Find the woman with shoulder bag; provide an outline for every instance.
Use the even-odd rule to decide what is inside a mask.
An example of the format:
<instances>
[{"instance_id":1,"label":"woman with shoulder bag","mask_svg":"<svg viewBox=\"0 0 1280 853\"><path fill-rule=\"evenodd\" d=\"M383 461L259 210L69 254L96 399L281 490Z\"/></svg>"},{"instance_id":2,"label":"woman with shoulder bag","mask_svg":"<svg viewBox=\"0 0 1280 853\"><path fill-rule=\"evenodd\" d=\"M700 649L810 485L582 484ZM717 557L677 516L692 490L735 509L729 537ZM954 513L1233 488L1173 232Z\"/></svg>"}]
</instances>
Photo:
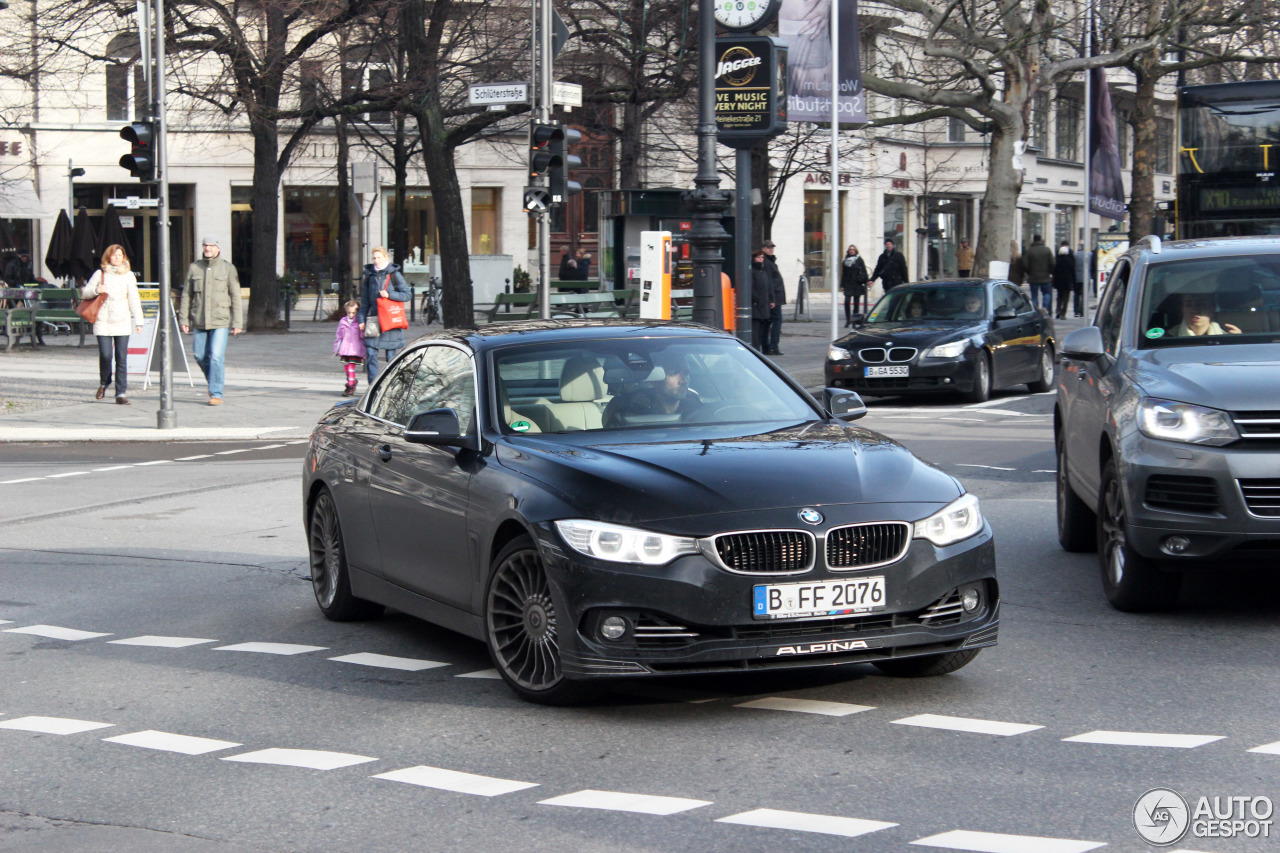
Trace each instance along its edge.
<instances>
[{"instance_id":1,"label":"woman with shoulder bag","mask_svg":"<svg viewBox=\"0 0 1280 853\"><path fill-rule=\"evenodd\" d=\"M127 256L120 244L112 244L107 247L102 256L101 268L92 275L82 291L82 299L88 300L105 293L107 297L100 307L92 330L98 341L100 384L94 399L102 400L112 380L112 365L114 356L115 403L128 406L127 389L127 360L128 344L131 334L142 333L144 321L135 275L131 271Z\"/></svg>"},{"instance_id":2,"label":"woman with shoulder bag","mask_svg":"<svg viewBox=\"0 0 1280 853\"><path fill-rule=\"evenodd\" d=\"M866 313L869 275L864 261L861 257L857 247L851 243L843 260L840 281L841 290L844 295L844 308L846 320L846 327L852 326L852 313Z\"/></svg>"},{"instance_id":3,"label":"woman with shoulder bag","mask_svg":"<svg viewBox=\"0 0 1280 853\"><path fill-rule=\"evenodd\" d=\"M368 381L372 384L379 371L378 350L383 352L388 364L405 345L404 328L383 328L379 315L379 298L399 303L408 302L412 297L412 292L402 275L399 265L391 263L386 249L379 246L372 250L372 263L365 266L361 290L360 308L358 314L359 327L363 333L366 350L365 364ZM398 314L403 315L402 307Z\"/></svg>"}]
</instances>

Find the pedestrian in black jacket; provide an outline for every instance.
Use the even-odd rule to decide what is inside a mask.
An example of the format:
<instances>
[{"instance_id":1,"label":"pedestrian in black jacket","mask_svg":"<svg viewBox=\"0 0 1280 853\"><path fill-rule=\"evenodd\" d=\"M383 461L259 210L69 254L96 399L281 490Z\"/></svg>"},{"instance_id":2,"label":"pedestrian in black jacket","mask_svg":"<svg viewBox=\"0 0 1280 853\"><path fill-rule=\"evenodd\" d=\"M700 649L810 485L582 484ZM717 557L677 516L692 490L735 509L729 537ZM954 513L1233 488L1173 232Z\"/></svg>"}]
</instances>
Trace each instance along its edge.
<instances>
[{"instance_id":1,"label":"pedestrian in black jacket","mask_svg":"<svg viewBox=\"0 0 1280 853\"><path fill-rule=\"evenodd\" d=\"M782 307L786 302L785 285L776 261L774 241L767 240L762 243L761 250L763 254L763 268L771 282L770 307L770 320L767 339L764 341L765 345L764 354L782 355L779 349L782 321Z\"/></svg>"},{"instance_id":2,"label":"pedestrian in black jacket","mask_svg":"<svg viewBox=\"0 0 1280 853\"><path fill-rule=\"evenodd\" d=\"M1057 297L1056 319L1064 319L1069 297L1076 285L1076 267L1074 255L1067 242L1063 240L1058 250L1052 275L1052 284Z\"/></svg>"},{"instance_id":3,"label":"pedestrian in black jacket","mask_svg":"<svg viewBox=\"0 0 1280 853\"><path fill-rule=\"evenodd\" d=\"M852 313L867 313L867 286L869 278L865 263L861 257L857 245L850 245L842 262L840 285L844 298L844 308L847 327L852 325Z\"/></svg>"},{"instance_id":4,"label":"pedestrian in black jacket","mask_svg":"<svg viewBox=\"0 0 1280 853\"><path fill-rule=\"evenodd\" d=\"M764 351L771 320L772 282L765 268L763 249L758 249L753 254L751 260L751 314L752 318L751 343L757 350Z\"/></svg>"},{"instance_id":5,"label":"pedestrian in black jacket","mask_svg":"<svg viewBox=\"0 0 1280 853\"><path fill-rule=\"evenodd\" d=\"M880 280L886 293L894 287L907 282L909 278L909 274L905 258L901 252L896 250L894 239L889 238L884 241L885 249L877 261L876 267L870 277L870 281Z\"/></svg>"}]
</instances>

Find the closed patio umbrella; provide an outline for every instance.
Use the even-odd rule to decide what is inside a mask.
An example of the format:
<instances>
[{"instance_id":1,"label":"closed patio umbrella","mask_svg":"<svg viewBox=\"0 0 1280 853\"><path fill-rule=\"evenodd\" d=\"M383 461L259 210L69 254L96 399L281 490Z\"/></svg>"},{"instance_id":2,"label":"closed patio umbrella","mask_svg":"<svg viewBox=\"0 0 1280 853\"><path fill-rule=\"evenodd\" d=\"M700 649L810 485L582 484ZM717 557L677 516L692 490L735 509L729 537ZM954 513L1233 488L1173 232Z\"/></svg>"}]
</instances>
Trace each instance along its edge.
<instances>
[{"instance_id":1,"label":"closed patio umbrella","mask_svg":"<svg viewBox=\"0 0 1280 853\"><path fill-rule=\"evenodd\" d=\"M66 278L70 273L69 267L73 244L73 231L71 221L66 211L62 209L57 217L45 259L45 264L52 275L58 278Z\"/></svg>"},{"instance_id":2,"label":"closed patio umbrella","mask_svg":"<svg viewBox=\"0 0 1280 853\"><path fill-rule=\"evenodd\" d=\"M72 252L69 262L69 274L83 281L88 279L100 266L99 257L96 253L96 232L84 207L77 211L73 228Z\"/></svg>"},{"instance_id":3,"label":"closed patio umbrella","mask_svg":"<svg viewBox=\"0 0 1280 853\"><path fill-rule=\"evenodd\" d=\"M120 220L117 208L113 205L107 206L102 232L97 242L95 255L99 260L109 245L120 245L124 250L132 267L136 261Z\"/></svg>"}]
</instances>

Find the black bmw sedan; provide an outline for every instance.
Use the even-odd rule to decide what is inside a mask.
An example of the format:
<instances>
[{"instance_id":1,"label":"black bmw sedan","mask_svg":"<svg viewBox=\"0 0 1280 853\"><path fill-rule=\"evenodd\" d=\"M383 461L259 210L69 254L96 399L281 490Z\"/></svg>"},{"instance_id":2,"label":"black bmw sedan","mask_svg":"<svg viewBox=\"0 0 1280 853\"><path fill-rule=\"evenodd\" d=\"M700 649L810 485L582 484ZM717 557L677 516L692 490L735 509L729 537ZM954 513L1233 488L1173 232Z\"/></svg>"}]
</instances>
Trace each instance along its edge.
<instances>
[{"instance_id":1,"label":"black bmw sedan","mask_svg":"<svg viewBox=\"0 0 1280 853\"><path fill-rule=\"evenodd\" d=\"M371 617L386 605L484 641L502 678L523 698L552 705L578 701L607 679L867 663L896 676L936 675L955 671L996 641L999 602L992 534L975 499L953 478L882 435L848 424L866 412L857 394L829 389L819 403L763 357L733 337L699 326L664 322L567 320L530 322L443 333L407 346L362 399L338 404L317 424L304 464L303 497L314 593L322 613L334 621Z\"/></svg>"},{"instance_id":2,"label":"black bmw sedan","mask_svg":"<svg viewBox=\"0 0 1280 853\"><path fill-rule=\"evenodd\" d=\"M1019 288L1007 281L966 279L903 285L890 290L863 319L856 318L854 331L830 345L825 365L826 385L879 396L956 391L973 403L987 400L992 390L1026 384L1033 393L1044 393L1053 388L1055 336L1052 320L1032 305Z\"/></svg>"}]
</instances>

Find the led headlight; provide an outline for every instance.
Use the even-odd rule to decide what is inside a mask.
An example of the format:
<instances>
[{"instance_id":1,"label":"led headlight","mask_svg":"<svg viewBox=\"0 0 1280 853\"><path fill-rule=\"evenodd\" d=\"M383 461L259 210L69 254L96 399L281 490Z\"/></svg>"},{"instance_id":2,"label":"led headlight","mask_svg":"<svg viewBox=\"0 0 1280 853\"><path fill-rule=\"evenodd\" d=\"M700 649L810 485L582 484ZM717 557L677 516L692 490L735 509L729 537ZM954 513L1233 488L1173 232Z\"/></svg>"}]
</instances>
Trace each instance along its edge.
<instances>
[{"instance_id":1,"label":"led headlight","mask_svg":"<svg viewBox=\"0 0 1280 853\"><path fill-rule=\"evenodd\" d=\"M588 520L571 520L555 521L555 527L566 543L574 550L586 556L607 561L648 565L662 565L681 555L698 553L694 538L671 536L634 528Z\"/></svg>"},{"instance_id":2,"label":"led headlight","mask_svg":"<svg viewBox=\"0 0 1280 853\"><path fill-rule=\"evenodd\" d=\"M848 350L833 344L828 347L827 360L832 361L837 361L852 359L852 353Z\"/></svg>"},{"instance_id":3,"label":"led headlight","mask_svg":"<svg viewBox=\"0 0 1280 853\"><path fill-rule=\"evenodd\" d=\"M938 546L949 545L974 535L982 530L983 522L978 500L973 494L965 494L934 515L914 523L913 537L926 539Z\"/></svg>"},{"instance_id":4,"label":"led headlight","mask_svg":"<svg viewBox=\"0 0 1280 853\"><path fill-rule=\"evenodd\" d=\"M1227 413L1219 410L1183 403L1145 397L1139 404L1138 421L1141 432L1150 438L1204 445L1225 445L1238 440L1240 436Z\"/></svg>"},{"instance_id":5,"label":"led headlight","mask_svg":"<svg viewBox=\"0 0 1280 853\"><path fill-rule=\"evenodd\" d=\"M953 358L961 355L968 346L969 341L967 339L940 345L933 347L925 352L925 357L930 358Z\"/></svg>"}]
</instances>

